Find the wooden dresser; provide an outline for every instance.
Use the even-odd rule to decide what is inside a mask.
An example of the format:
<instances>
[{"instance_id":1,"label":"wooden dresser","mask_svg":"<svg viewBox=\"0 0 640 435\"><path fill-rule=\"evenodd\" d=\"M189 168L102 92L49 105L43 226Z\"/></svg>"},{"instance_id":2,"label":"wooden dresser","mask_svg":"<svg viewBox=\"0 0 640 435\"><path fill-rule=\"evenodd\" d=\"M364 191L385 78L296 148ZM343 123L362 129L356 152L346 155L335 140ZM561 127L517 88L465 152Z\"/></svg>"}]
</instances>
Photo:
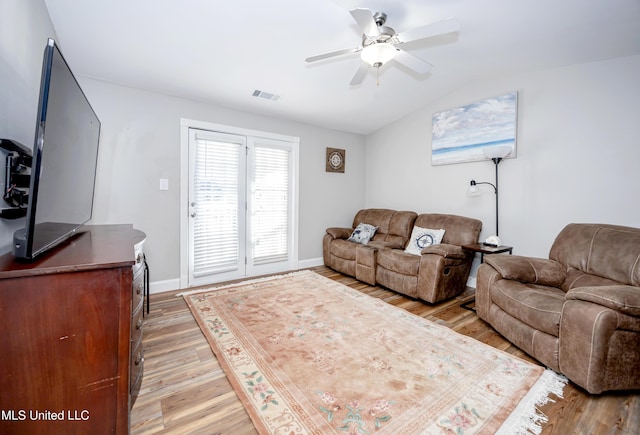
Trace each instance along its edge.
<instances>
[{"instance_id":1,"label":"wooden dresser","mask_svg":"<svg viewBox=\"0 0 640 435\"><path fill-rule=\"evenodd\" d=\"M0 404L0 433L57 434L89 433L96 434L127 434L129 430L129 414L142 380L143 365L142 336L144 281L144 256L142 251L145 235L128 225L85 226L78 235L31 263L16 262L10 253L0 257Z\"/></svg>"}]
</instances>

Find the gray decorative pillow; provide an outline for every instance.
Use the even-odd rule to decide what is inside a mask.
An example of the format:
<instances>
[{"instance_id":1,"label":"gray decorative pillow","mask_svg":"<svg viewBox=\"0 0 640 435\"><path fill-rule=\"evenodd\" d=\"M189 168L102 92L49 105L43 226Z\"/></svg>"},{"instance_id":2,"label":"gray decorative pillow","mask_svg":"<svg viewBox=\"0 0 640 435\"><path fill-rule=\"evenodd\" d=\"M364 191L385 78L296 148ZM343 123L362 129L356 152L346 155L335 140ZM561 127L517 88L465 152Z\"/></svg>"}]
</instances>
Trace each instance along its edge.
<instances>
[{"instance_id":1,"label":"gray decorative pillow","mask_svg":"<svg viewBox=\"0 0 640 435\"><path fill-rule=\"evenodd\" d=\"M438 230L423 228L416 226L414 226L408 245L405 250L406 253L416 255L420 255L423 248L441 243L445 230L443 229Z\"/></svg>"},{"instance_id":2,"label":"gray decorative pillow","mask_svg":"<svg viewBox=\"0 0 640 435\"><path fill-rule=\"evenodd\" d=\"M374 235L377 229L378 228L374 226L369 224L360 223L354 230L348 239L350 241L360 244L366 245Z\"/></svg>"}]
</instances>

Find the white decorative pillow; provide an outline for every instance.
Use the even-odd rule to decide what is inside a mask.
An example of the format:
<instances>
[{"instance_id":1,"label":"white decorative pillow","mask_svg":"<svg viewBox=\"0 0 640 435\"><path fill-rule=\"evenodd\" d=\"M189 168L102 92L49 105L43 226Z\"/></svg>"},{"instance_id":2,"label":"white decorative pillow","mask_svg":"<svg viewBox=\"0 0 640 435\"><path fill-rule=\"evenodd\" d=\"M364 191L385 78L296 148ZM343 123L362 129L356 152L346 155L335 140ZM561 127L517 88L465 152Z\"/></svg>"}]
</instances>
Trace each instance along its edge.
<instances>
[{"instance_id":1,"label":"white decorative pillow","mask_svg":"<svg viewBox=\"0 0 640 435\"><path fill-rule=\"evenodd\" d=\"M416 255L420 255L423 248L441 243L445 230L443 229L438 230L423 228L414 225L409 243L405 250L406 253Z\"/></svg>"},{"instance_id":2,"label":"white decorative pillow","mask_svg":"<svg viewBox=\"0 0 640 435\"><path fill-rule=\"evenodd\" d=\"M378 228L374 226L369 224L360 223L354 230L348 239L350 241L360 244L366 245L374 235L377 229Z\"/></svg>"}]
</instances>

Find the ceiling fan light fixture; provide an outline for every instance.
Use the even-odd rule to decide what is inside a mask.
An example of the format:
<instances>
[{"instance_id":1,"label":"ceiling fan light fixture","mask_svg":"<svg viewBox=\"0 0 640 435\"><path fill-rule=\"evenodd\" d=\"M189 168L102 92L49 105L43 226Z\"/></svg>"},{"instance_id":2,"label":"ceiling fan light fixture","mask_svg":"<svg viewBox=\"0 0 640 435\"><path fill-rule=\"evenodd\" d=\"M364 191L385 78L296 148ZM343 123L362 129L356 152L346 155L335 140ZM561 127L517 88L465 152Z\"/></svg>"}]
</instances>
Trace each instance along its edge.
<instances>
[{"instance_id":1,"label":"ceiling fan light fixture","mask_svg":"<svg viewBox=\"0 0 640 435\"><path fill-rule=\"evenodd\" d=\"M397 51L397 50L391 43L384 42L380 43L374 43L363 48L361 52L361 60L374 67L378 68L389 61L393 59Z\"/></svg>"}]
</instances>

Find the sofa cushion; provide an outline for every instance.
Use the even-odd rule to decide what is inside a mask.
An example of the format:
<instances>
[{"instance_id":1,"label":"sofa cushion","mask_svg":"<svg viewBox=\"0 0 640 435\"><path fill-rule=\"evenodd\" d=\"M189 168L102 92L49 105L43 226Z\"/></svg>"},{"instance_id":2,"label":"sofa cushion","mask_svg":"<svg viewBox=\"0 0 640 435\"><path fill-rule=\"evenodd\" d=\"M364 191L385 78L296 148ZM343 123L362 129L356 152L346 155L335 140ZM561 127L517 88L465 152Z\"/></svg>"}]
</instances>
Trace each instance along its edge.
<instances>
[{"instance_id":1,"label":"sofa cushion","mask_svg":"<svg viewBox=\"0 0 640 435\"><path fill-rule=\"evenodd\" d=\"M359 223L349 237L348 240L355 243L366 245L371 239L375 233L378 228L376 226L364 223Z\"/></svg>"},{"instance_id":2,"label":"sofa cushion","mask_svg":"<svg viewBox=\"0 0 640 435\"><path fill-rule=\"evenodd\" d=\"M565 281L563 282L561 287L565 292L573 288L582 287L605 286L620 285L620 283L609 279L586 273L576 269L570 268L567 272Z\"/></svg>"},{"instance_id":3,"label":"sofa cushion","mask_svg":"<svg viewBox=\"0 0 640 435\"><path fill-rule=\"evenodd\" d=\"M566 226L557 236L550 250L549 258L557 261L570 268L576 269L588 274L610 279L622 284L640 286L640 229L621 226L601 224L577 224L573 223Z\"/></svg>"},{"instance_id":4,"label":"sofa cushion","mask_svg":"<svg viewBox=\"0 0 640 435\"><path fill-rule=\"evenodd\" d=\"M398 211L386 209L362 209L356 214L352 225L355 229L359 223L366 223L378 227L378 229L373 239L380 242L389 242L403 248L411 232L417 213L409 211Z\"/></svg>"},{"instance_id":5,"label":"sofa cushion","mask_svg":"<svg viewBox=\"0 0 640 435\"><path fill-rule=\"evenodd\" d=\"M492 301L508 314L533 328L547 333L559 337L559 327L562 310L565 299L565 293L558 288L507 280L498 280L490 290Z\"/></svg>"},{"instance_id":6,"label":"sofa cushion","mask_svg":"<svg viewBox=\"0 0 640 435\"><path fill-rule=\"evenodd\" d=\"M441 242L461 246L463 245L477 243L480 232L482 228L482 223L480 220L462 216L447 214L426 213L418 215L414 225L424 228L441 228L447 230Z\"/></svg>"},{"instance_id":7,"label":"sofa cushion","mask_svg":"<svg viewBox=\"0 0 640 435\"><path fill-rule=\"evenodd\" d=\"M421 255L421 250L427 247L440 244L446 230L442 229L438 230L414 226L405 251L406 253L416 255Z\"/></svg>"},{"instance_id":8,"label":"sofa cushion","mask_svg":"<svg viewBox=\"0 0 640 435\"><path fill-rule=\"evenodd\" d=\"M406 275L417 276L420 265L420 256L408 254L401 250L384 248L378 251L377 262L379 267L380 267Z\"/></svg>"}]
</instances>

